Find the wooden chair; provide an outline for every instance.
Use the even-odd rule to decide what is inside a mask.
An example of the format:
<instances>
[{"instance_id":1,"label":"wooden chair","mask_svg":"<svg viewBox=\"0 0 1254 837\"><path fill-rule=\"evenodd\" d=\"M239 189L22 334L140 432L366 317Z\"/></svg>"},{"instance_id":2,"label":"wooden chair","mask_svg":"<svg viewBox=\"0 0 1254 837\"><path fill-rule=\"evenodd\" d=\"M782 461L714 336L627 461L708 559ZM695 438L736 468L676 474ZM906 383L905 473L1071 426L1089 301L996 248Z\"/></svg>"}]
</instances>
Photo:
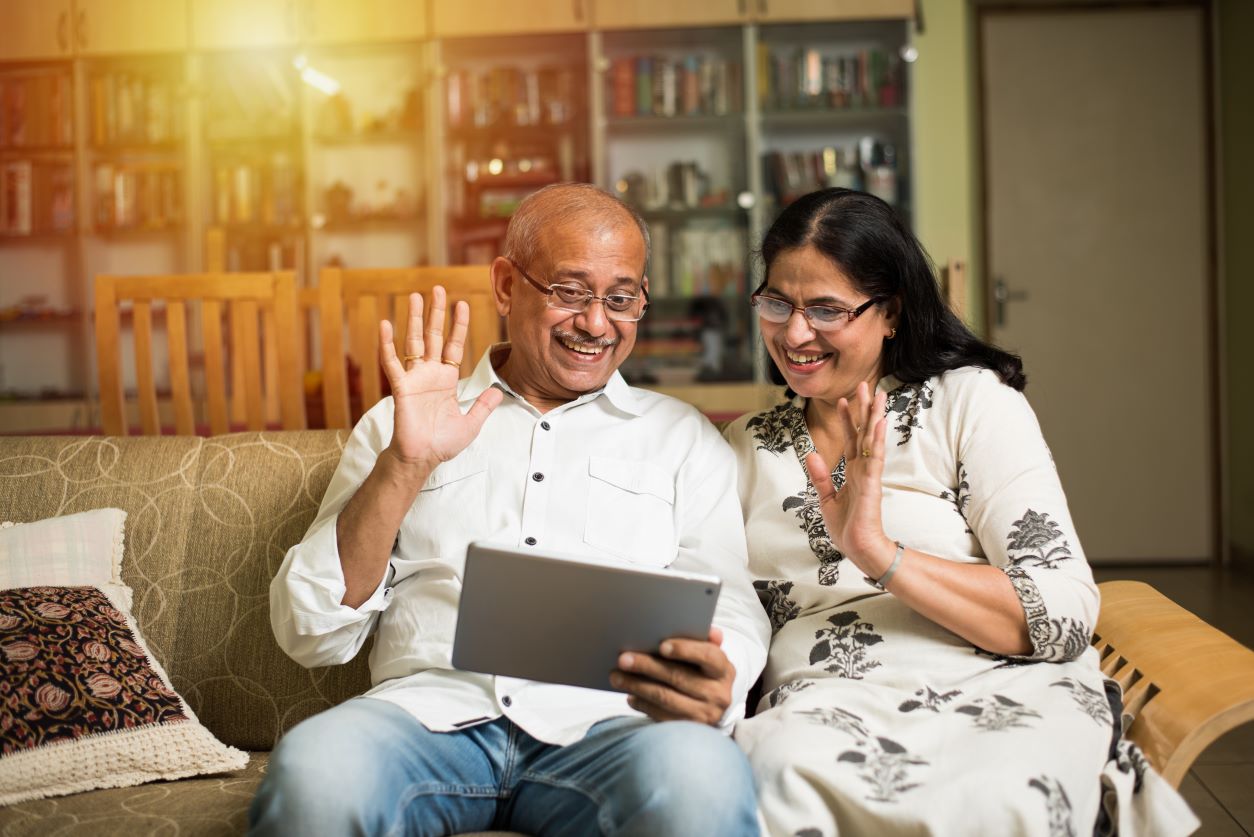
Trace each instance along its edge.
<instances>
[{"instance_id":1,"label":"wooden chair","mask_svg":"<svg viewBox=\"0 0 1254 837\"><path fill-rule=\"evenodd\" d=\"M208 422L211 434L230 432L227 385L230 358L238 359L243 368L242 386L236 386L230 400L244 402L245 425L252 430L264 430L266 390L277 390L282 428L303 429L306 424L298 346L295 279L292 272L134 276L96 276L95 320L102 421L107 435L126 435L127 425L121 373L121 303L132 302L137 386L142 434L158 436L161 432L153 367L153 304L164 300L175 430L179 435L194 435L196 428L191 389L187 304L200 303ZM229 331L223 332L223 313L229 314Z\"/></svg>"},{"instance_id":2,"label":"wooden chair","mask_svg":"<svg viewBox=\"0 0 1254 837\"><path fill-rule=\"evenodd\" d=\"M361 374L361 412L370 409L382 396L378 352L378 323L384 317L392 319L399 353L408 313L408 293L420 292L429 305L431 289L438 284L446 288L450 318L453 301L466 300L470 307L470 324L461 369L463 377L471 372L488 346L501 339L501 326L492 295L489 265L469 266L359 269L325 268L320 272L318 292L325 418L327 428L350 427L359 416L350 415L350 403L345 362L345 336L347 323L347 350Z\"/></svg>"},{"instance_id":3,"label":"wooden chair","mask_svg":"<svg viewBox=\"0 0 1254 837\"><path fill-rule=\"evenodd\" d=\"M1119 682L1124 692L1124 728L1128 737L1142 749L1151 763L1173 786L1178 787L1195 759L1206 747L1228 731L1254 719L1254 652L1178 605L1146 583L1133 581L1109 581L1099 585L1103 601L1093 642L1100 652L1102 672Z\"/></svg>"}]
</instances>

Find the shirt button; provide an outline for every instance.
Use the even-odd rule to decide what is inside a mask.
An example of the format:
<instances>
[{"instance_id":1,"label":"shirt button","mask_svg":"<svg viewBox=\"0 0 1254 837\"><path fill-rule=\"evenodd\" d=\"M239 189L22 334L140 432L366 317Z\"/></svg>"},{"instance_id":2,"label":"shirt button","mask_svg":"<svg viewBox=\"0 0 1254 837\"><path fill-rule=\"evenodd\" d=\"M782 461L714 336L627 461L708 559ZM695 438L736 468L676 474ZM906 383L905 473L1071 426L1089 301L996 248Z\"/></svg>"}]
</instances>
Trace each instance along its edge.
<instances>
[{"instance_id":1,"label":"shirt button","mask_svg":"<svg viewBox=\"0 0 1254 837\"><path fill-rule=\"evenodd\" d=\"M504 696L501 700L502 705L509 708L512 704L512 698L508 696Z\"/></svg>"},{"instance_id":2,"label":"shirt button","mask_svg":"<svg viewBox=\"0 0 1254 837\"><path fill-rule=\"evenodd\" d=\"M544 474L540 472L536 472L532 474L532 479L537 482L544 481Z\"/></svg>"},{"instance_id":3,"label":"shirt button","mask_svg":"<svg viewBox=\"0 0 1254 837\"><path fill-rule=\"evenodd\" d=\"M529 546L534 546L537 542L536 538L532 537L527 537L524 541L525 544Z\"/></svg>"},{"instance_id":4,"label":"shirt button","mask_svg":"<svg viewBox=\"0 0 1254 837\"><path fill-rule=\"evenodd\" d=\"M540 425L541 429L547 431L551 429L551 425L546 421L542 421Z\"/></svg>"}]
</instances>

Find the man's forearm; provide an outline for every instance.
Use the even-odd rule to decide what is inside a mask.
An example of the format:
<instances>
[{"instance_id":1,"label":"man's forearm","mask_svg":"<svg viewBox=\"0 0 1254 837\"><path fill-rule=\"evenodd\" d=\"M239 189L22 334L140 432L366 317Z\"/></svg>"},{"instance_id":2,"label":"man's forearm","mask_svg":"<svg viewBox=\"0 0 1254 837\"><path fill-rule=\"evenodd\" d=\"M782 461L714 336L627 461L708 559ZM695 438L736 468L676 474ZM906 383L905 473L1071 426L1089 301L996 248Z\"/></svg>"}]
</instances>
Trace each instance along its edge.
<instances>
[{"instance_id":1,"label":"man's forearm","mask_svg":"<svg viewBox=\"0 0 1254 837\"><path fill-rule=\"evenodd\" d=\"M336 527L337 544L346 588L341 604L356 608L366 601L378 586L386 571L394 542L404 518L430 473L430 468L402 463L386 449L380 453L372 471L338 516Z\"/></svg>"}]
</instances>

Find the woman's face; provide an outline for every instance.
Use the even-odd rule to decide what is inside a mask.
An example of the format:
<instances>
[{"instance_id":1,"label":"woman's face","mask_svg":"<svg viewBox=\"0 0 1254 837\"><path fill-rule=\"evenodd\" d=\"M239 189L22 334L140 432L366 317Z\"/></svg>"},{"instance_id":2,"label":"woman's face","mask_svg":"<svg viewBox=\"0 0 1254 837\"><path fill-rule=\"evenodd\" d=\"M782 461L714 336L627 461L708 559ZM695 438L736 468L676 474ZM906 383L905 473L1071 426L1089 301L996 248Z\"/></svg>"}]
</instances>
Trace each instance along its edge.
<instances>
[{"instance_id":1,"label":"woman's face","mask_svg":"<svg viewBox=\"0 0 1254 837\"><path fill-rule=\"evenodd\" d=\"M840 316L838 330L816 330L799 309L794 311L785 323L774 323L759 317L762 336L769 353L792 389L801 396L833 402L842 397L852 398L860 381L867 381L873 389L880 376L883 342L892 332L896 324L895 306L890 299L868 308L853 320ZM786 301L797 307L821 305L854 310L869 300L838 267L812 245L806 245L779 253L769 268L769 280L761 293Z\"/></svg>"}]
</instances>

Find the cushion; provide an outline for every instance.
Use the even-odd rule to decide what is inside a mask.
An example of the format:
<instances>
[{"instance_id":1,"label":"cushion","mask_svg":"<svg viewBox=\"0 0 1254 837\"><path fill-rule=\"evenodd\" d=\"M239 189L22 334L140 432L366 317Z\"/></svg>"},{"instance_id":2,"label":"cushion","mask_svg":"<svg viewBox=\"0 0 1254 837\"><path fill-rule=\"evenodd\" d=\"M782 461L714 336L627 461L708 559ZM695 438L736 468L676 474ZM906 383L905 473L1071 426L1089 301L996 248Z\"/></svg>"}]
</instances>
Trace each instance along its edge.
<instances>
[{"instance_id":1,"label":"cushion","mask_svg":"<svg viewBox=\"0 0 1254 837\"><path fill-rule=\"evenodd\" d=\"M125 511L110 508L0 530L0 735L0 805L98 788L130 786L148 781L243 769L248 755L220 743L197 720L148 649L129 611L130 593L119 577Z\"/></svg>"}]
</instances>

